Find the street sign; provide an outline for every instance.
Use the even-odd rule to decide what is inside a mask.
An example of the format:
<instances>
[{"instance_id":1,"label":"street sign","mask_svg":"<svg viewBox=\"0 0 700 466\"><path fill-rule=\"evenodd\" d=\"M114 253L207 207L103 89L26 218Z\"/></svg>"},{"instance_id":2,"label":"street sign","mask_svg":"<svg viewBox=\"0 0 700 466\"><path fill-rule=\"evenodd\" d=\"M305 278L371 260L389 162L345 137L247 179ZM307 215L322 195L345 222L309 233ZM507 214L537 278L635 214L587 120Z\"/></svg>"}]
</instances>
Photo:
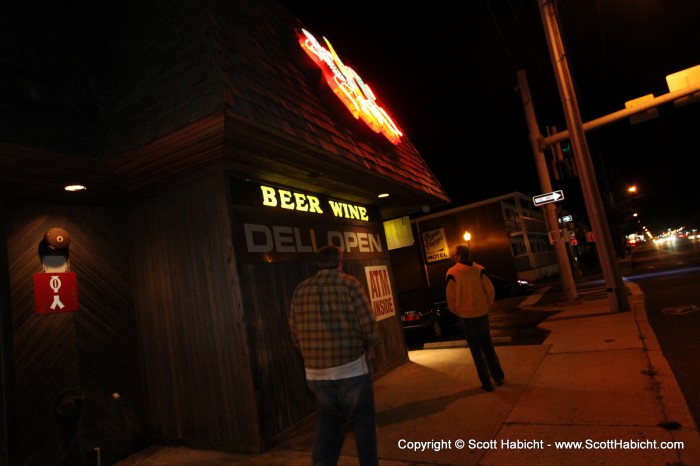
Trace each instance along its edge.
<instances>
[{"instance_id":1,"label":"street sign","mask_svg":"<svg viewBox=\"0 0 700 466\"><path fill-rule=\"evenodd\" d=\"M642 112L634 114L629 117L631 124L635 124L655 118L659 116L658 110L654 107L653 107ZM626 109L644 105L645 104L654 100L654 94L649 94L644 96L625 102L625 107Z\"/></svg>"},{"instance_id":2,"label":"street sign","mask_svg":"<svg viewBox=\"0 0 700 466\"><path fill-rule=\"evenodd\" d=\"M565 223L572 222L573 220L573 216L571 215L565 215L561 217L559 217L558 222L561 223Z\"/></svg>"},{"instance_id":3,"label":"street sign","mask_svg":"<svg viewBox=\"0 0 700 466\"><path fill-rule=\"evenodd\" d=\"M549 193L541 194L532 198L533 200L534 206L539 206L545 204L554 202L558 202L564 199L564 195L562 190L558 190Z\"/></svg>"},{"instance_id":4,"label":"street sign","mask_svg":"<svg viewBox=\"0 0 700 466\"><path fill-rule=\"evenodd\" d=\"M667 84L670 92L673 92L688 88L695 86L696 88L700 83L700 65L692 67L666 76ZM691 103L696 102L700 97L697 92L674 100L674 106L679 107Z\"/></svg>"}]
</instances>

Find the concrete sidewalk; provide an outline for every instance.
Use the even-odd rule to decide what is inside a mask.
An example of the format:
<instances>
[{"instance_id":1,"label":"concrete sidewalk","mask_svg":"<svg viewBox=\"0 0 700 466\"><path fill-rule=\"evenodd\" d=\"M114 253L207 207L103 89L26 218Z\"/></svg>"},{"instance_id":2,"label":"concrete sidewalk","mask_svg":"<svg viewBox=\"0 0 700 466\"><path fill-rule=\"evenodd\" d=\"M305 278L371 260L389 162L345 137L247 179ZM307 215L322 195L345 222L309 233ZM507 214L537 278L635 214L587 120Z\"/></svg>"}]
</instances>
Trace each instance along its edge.
<instances>
[{"instance_id":1,"label":"concrete sidewalk","mask_svg":"<svg viewBox=\"0 0 700 466\"><path fill-rule=\"evenodd\" d=\"M581 302L564 306L551 299L542 299L542 293L530 297L520 305L530 310L561 311L540 323L551 332L542 345L520 346L499 346L497 350L506 374L506 383L489 394L481 390L468 350L464 347L410 351L409 361L380 378L375 385L381 465L603 465L700 465L700 437L677 382L647 321L642 293L634 283L626 283L632 311L612 314L605 295L581 293ZM262 455L243 455L175 447L151 447L121 462L117 466L137 465L142 466L276 465L283 466L309 465L314 433L310 430ZM357 465L353 436L348 435L339 465Z\"/></svg>"}]
</instances>

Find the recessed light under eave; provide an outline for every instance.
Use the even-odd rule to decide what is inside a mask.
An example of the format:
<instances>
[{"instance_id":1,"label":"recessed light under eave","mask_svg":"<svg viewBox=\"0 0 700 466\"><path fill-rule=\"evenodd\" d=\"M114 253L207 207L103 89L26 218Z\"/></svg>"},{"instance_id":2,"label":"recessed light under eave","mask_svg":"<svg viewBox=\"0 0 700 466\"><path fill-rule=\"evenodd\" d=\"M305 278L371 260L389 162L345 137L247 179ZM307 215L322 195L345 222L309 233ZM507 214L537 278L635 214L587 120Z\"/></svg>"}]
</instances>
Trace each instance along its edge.
<instances>
[{"instance_id":1,"label":"recessed light under eave","mask_svg":"<svg viewBox=\"0 0 700 466\"><path fill-rule=\"evenodd\" d=\"M385 198L389 197L389 194L387 193L382 193L377 196L379 198Z\"/></svg>"},{"instance_id":2,"label":"recessed light under eave","mask_svg":"<svg viewBox=\"0 0 700 466\"><path fill-rule=\"evenodd\" d=\"M68 185L64 187L65 192L66 191L73 192L77 192L86 190L86 187L83 185L75 184L73 185Z\"/></svg>"}]
</instances>

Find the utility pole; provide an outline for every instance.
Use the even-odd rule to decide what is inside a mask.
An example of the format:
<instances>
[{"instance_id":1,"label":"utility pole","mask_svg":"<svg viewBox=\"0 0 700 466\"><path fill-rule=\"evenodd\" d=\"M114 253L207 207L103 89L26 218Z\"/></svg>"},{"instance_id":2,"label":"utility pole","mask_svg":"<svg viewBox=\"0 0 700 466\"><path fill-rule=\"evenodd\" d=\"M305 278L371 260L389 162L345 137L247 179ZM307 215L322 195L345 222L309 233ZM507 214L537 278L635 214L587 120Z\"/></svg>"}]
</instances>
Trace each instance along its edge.
<instances>
[{"instance_id":1,"label":"utility pole","mask_svg":"<svg viewBox=\"0 0 700 466\"><path fill-rule=\"evenodd\" d=\"M612 312L626 311L630 309L621 275L615 254L610 232L588 147L567 59L560 33L554 0L538 0L542 21L562 103L583 195L592 229L599 261L606 284L606 290Z\"/></svg>"},{"instance_id":2,"label":"utility pole","mask_svg":"<svg viewBox=\"0 0 700 466\"><path fill-rule=\"evenodd\" d=\"M552 192L552 186L544 155L539 143L542 137L537 121L525 71L519 69L517 73L519 90L521 95L534 156L542 192ZM560 273L560 278L565 301L571 303L576 301L577 295L574 279L565 243L559 227L554 203L548 203L543 206L550 237L553 241Z\"/></svg>"}]
</instances>

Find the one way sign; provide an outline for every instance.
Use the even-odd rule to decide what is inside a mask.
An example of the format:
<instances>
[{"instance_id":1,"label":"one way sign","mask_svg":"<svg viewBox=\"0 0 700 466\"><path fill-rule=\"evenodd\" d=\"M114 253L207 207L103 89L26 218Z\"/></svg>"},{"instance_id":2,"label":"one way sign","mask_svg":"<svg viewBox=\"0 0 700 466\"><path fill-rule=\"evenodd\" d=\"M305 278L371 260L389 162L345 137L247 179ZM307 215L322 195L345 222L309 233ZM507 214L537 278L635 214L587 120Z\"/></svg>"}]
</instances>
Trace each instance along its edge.
<instances>
[{"instance_id":1,"label":"one way sign","mask_svg":"<svg viewBox=\"0 0 700 466\"><path fill-rule=\"evenodd\" d=\"M538 195L533 197L534 206L539 206L545 204L554 202L558 202L564 199L563 191L559 190L552 192Z\"/></svg>"}]
</instances>

